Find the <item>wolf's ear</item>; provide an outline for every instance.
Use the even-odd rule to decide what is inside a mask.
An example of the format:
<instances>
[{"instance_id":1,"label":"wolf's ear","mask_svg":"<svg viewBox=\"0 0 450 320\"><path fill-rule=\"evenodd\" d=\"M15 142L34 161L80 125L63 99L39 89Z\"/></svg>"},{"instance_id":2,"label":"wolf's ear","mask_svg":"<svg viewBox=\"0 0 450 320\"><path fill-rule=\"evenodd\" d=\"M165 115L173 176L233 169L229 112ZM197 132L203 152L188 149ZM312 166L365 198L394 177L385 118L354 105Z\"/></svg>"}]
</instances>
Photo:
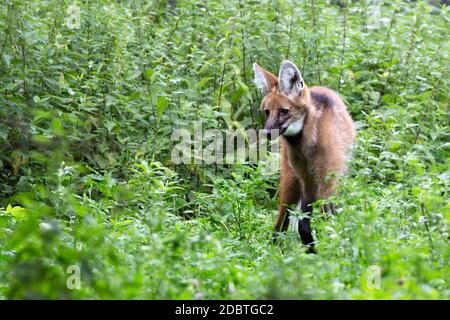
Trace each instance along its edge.
<instances>
[{"instance_id":1,"label":"wolf's ear","mask_svg":"<svg viewBox=\"0 0 450 320\"><path fill-rule=\"evenodd\" d=\"M259 88L264 96L268 94L277 83L278 80L276 76L260 67L258 64L254 63L253 65L254 77L254 81L255 85Z\"/></svg>"},{"instance_id":2,"label":"wolf's ear","mask_svg":"<svg viewBox=\"0 0 450 320\"><path fill-rule=\"evenodd\" d=\"M295 64L285 59L281 64L279 74L279 87L280 91L291 99L295 98L297 96L301 93L305 86L304 81L299 70Z\"/></svg>"}]
</instances>

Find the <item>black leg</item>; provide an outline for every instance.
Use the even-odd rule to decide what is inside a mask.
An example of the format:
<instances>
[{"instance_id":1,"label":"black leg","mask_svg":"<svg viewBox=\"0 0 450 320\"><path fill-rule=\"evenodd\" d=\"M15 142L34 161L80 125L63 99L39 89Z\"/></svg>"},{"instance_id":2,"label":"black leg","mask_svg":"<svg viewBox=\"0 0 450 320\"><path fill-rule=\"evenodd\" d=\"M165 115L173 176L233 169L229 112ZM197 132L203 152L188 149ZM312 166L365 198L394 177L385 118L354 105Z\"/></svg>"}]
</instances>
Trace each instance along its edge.
<instances>
[{"instance_id":1,"label":"black leg","mask_svg":"<svg viewBox=\"0 0 450 320\"><path fill-rule=\"evenodd\" d=\"M301 238L303 244L308 246L308 253L315 253L314 244L314 238L313 240L310 224L310 217L312 213L312 202L303 201L303 199L302 198L301 210L302 212L307 214L308 216L304 218L299 220L298 227L299 234Z\"/></svg>"},{"instance_id":2,"label":"black leg","mask_svg":"<svg viewBox=\"0 0 450 320\"><path fill-rule=\"evenodd\" d=\"M336 211L336 205L332 203L327 203L322 206L322 211L324 214L328 214L335 215Z\"/></svg>"},{"instance_id":3,"label":"black leg","mask_svg":"<svg viewBox=\"0 0 450 320\"><path fill-rule=\"evenodd\" d=\"M332 215L335 215L336 213L336 205L332 203L330 203L330 207L331 211L330 209Z\"/></svg>"}]
</instances>

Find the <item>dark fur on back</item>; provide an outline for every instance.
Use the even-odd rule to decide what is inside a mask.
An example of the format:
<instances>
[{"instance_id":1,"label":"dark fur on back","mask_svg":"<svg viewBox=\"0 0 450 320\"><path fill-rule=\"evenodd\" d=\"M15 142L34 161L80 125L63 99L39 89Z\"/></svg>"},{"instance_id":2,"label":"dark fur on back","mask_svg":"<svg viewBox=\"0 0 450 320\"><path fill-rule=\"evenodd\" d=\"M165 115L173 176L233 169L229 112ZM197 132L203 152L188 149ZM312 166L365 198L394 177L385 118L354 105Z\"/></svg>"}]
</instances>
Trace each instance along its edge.
<instances>
[{"instance_id":1,"label":"dark fur on back","mask_svg":"<svg viewBox=\"0 0 450 320\"><path fill-rule=\"evenodd\" d=\"M328 88L324 87L319 87L315 86L310 88L310 95L316 106L331 107L335 106L342 103L340 98L335 92Z\"/></svg>"}]
</instances>

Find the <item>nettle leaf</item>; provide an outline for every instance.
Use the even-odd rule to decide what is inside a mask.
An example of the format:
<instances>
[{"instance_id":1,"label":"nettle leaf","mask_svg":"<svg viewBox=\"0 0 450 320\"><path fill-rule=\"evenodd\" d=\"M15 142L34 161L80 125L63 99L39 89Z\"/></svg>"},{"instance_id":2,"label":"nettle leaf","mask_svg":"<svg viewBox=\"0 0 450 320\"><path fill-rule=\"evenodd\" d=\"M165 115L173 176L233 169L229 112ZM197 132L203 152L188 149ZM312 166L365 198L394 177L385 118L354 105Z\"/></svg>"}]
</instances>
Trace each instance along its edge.
<instances>
[{"instance_id":1,"label":"nettle leaf","mask_svg":"<svg viewBox=\"0 0 450 320\"><path fill-rule=\"evenodd\" d=\"M206 77L208 78L204 78L197 83L196 86L197 88L201 88L206 87L206 85L211 79L212 81L212 77Z\"/></svg>"},{"instance_id":2,"label":"nettle leaf","mask_svg":"<svg viewBox=\"0 0 450 320\"><path fill-rule=\"evenodd\" d=\"M10 128L8 126L1 123L0 124L0 138L1 138L5 141L7 140L8 134L10 130Z\"/></svg>"},{"instance_id":3,"label":"nettle leaf","mask_svg":"<svg viewBox=\"0 0 450 320\"><path fill-rule=\"evenodd\" d=\"M115 104L115 97L111 95L107 95L105 99L106 99L105 102L105 106L108 107L109 107Z\"/></svg>"},{"instance_id":4,"label":"nettle leaf","mask_svg":"<svg viewBox=\"0 0 450 320\"><path fill-rule=\"evenodd\" d=\"M143 71L139 70L137 71L136 71L132 74L128 76L126 80L129 81L133 80L140 76L143 73L141 72Z\"/></svg>"},{"instance_id":5,"label":"nettle leaf","mask_svg":"<svg viewBox=\"0 0 450 320\"><path fill-rule=\"evenodd\" d=\"M16 219L21 220L25 219L27 216L27 211L25 208L18 206L16 206L12 207L9 203L5 211L9 214L16 218Z\"/></svg>"},{"instance_id":6,"label":"nettle leaf","mask_svg":"<svg viewBox=\"0 0 450 320\"><path fill-rule=\"evenodd\" d=\"M116 122L114 121L107 120L105 123L105 127L106 127L109 133L111 133L115 127L116 126Z\"/></svg>"},{"instance_id":7,"label":"nettle leaf","mask_svg":"<svg viewBox=\"0 0 450 320\"><path fill-rule=\"evenodd\" d=\"M216 45L216 49L219 48L220 45L226 40L228 39L225 37L224 37L222 38L218 41Z\"/></svg>"},{"instance_id":8,"label":"nettle leaf","mask_svg":"<svg viewBox=\"0 0 450 320\"><path fill-rule=\"evenodd\" d=\"M154 73L154 70L150 69L148 69L145 71L145 75L146 79L151 80Z\"/></svg>"},{"instance_id":9,"label":"nettle leaf","mask_svg":"<svg viewBox=\"0 0 450 320\"><path fill-rule=\"evenodd\" d=\"M221 106L222 112L221 111L222 117L226 123L228 128L230 129L233 127L231 115L232 109L232 105L226 98L222 98L221 102Z\"/></svg>"},{"instance_id":10,"label":"nettle leaf","mask_svg":"<svg viewBox=\"0 0 450 320\"><path fill-rule=\"evenodd\" d=\"M156 111L157 119L159 120L161 117L164 111L165 111L169 104L169 101L166 96L160 96L157 98L156 107Z\"/></svg>"}]
</instances>

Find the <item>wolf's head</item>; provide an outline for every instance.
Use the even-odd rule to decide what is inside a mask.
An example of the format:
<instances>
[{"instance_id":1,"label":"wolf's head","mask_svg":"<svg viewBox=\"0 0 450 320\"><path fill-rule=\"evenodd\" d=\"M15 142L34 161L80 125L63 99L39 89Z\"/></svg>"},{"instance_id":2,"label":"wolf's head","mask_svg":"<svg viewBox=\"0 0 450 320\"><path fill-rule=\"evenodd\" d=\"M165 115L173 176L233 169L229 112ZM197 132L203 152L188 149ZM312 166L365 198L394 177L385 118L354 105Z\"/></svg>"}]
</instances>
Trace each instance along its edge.
<instances>
[{"instance_id":1,"label":"wolf's head","mask_svg":"<svg viewBox=\"0 0 450 320\"><path fill-rule=\"evenodd\" d=\"M286 60L281 63L278 77L266 70L265 70L255 63L253 64L254 78L254 82L261 91L264 96L261 104L261 108L265 114L266 118L265 128L266 134L270 136L270 130L279 130L279 134L286 136L295 136L299 134L303 128L304 123L308 115L308 111L312 106L309 91L303 79L299 70L295 64Z\"/></svg>"}]
</instances>

